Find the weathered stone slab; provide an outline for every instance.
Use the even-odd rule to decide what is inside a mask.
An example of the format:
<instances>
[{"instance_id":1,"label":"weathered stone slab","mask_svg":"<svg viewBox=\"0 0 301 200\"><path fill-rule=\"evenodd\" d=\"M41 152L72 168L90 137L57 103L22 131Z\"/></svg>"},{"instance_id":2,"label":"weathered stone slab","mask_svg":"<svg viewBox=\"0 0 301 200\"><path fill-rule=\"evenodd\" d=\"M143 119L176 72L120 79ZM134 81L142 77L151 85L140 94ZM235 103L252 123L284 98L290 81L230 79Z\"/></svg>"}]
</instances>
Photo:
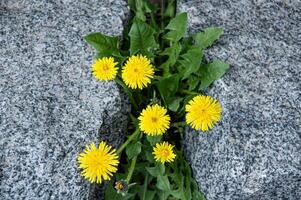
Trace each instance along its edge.
<instances>
[{"instance_id":1,"label":"weathered stone slab","mask_svg":"<svg viewBox=\"0 0 301 200\"><path fill-rule=\"evenodd\" d=\"M206 133L200 133L188 130L185 139L186 154L190 162L199 185L209 200L243 200L288 199L293 200L301 198L301 131L300 127L301 89L301 2L296 0L288 1L252 1L244 0L240 1L220 0L178 0L178 10L189 12L190 32L196 32L210 26L219 26L224 28L225 34L217 44L206 53L209 59L219 58L231 64L231 68L227 75L221 80L216 82L212 88L208 90L208 94L220 99L224 109L222 122L212 130Z\"/></svg>"},{"instance_id":2,"label":"weathered stone slab","mask_svg":"<svg viewBox=\"0 0 301 200\"><path fill-rule=\"evenodd\" d=\"M123 28L123 22L129 13L125 1L99 0L66 0L60 1L32 0L28 1L18 0L11 1L0 1L0 105L0 200L23 199L91 199L95 192L90 188L90 184L81 177L77 168L76 158L79 152L90 142L96 142L102 139L115 146L119 144L123 137L123 131L126 126L126 114L128 107L124 98L120 93L114 81L105 83L96 81L92 76L90 70L93 54L93 50L83 41L82 36L94 31L99 31L113 35L120 35Z\"/></svg>"}]
</instances>

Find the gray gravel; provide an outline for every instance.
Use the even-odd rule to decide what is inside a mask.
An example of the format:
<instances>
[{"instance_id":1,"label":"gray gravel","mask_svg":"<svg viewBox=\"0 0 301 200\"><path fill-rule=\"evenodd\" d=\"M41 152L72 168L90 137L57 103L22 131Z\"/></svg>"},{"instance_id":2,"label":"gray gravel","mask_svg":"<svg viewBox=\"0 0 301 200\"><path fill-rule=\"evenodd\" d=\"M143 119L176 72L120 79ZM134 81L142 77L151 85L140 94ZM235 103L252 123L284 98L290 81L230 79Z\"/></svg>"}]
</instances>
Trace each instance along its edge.
<instances>
[{"instance_id":1,"label":"gray gravel","mask_svg":"<svg viewBox=\"0 0 301 200\"><path fill-rule=\"evenodd\" d=\"M294 200L301 198L301 131L300 127L301 109L301 2L297 0L287 1L277 0L254 1L246 0L237 1L225 0L178 0L178 10L189 12L190 32L197 32L209 26L219 26L224 28L225 34L213 48L206 52L208 59L220 58L231 64L231 68L227 75L217 82L206 92L221 101L224 109L222 122L211 131L204 133L199 133L188 129L185 140L186 155L190 162L200 187L204 192L208 200L281 200L285 199Z\"/></svg>"},{"instance_id":2,"label":"gray gravel","mask_svg":"<svg viewBox=\"0 0 301 200\"><path fill-rule=\"evenodd\" d=\"M92 77L90 67L94 51L83 41L82 36L93 31L98 31L113 35L121 35L124 20L128 17L128 9L125 1L101 0L67 0L59 1L37 0L0 1L0 125L0 200L23 199L90 199L95 196L94 186L92 186L80 176L77 167L76 159L78 152L84 148L87 143L100 141L100 138L115 146L119 144L123 138L126 125L126 113L129 109L125 96L120 94L119 90L114 82L99 82Z\"/></svg>"}]
</instances>

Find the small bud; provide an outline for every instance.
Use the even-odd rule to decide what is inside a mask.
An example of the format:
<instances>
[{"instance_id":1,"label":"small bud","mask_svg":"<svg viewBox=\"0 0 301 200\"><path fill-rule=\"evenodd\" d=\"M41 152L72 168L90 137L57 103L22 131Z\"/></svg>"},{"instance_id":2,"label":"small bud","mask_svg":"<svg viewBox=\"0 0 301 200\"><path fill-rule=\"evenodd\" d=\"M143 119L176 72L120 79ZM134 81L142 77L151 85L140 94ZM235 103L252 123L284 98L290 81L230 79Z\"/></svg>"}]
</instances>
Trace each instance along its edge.
<instances>
[{"instance_id":1,"label":"small bud","mask_svg":"<svg viewBox=\"0 0 301 200\"><path fill-rule=\"evenodd\" d=\"M118 181L115 183L115 188L117 191L117 193L126 193L128 189L128 183L127 185L126 181L122 180Z\"/></svg>"}]
</instances>

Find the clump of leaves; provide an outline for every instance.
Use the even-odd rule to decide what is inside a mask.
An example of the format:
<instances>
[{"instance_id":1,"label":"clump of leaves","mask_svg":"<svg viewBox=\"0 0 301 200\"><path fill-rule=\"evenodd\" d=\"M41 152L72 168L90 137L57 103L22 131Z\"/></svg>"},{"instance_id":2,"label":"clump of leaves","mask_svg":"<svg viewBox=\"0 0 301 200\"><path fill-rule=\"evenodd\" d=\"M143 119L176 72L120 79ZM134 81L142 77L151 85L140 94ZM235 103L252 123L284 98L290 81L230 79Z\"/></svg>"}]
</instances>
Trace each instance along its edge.
<instances>
[{"instance_id":1,"label":"clump of leaves","mask_svg":"<svg viewBox=\"0 0 301 200\"><path fill-rule=\"evenodd\" d=\"M223 33L222 29L214 27L205 29L201 32L187 37L187 13L181 13L175 15L175 1L161 1L160 5L151 3L147 0L128 0L132 13L132 17L124 31L122 40L118 37L107 36L101 33L92 33L83 38L96 49L96 59L109 56L113 56L119 63L119 74L115 80L128 95L132 106L128 128L128 132L133 132L117 152L122 154L122 162L114 180L108 184L105 194L105 199L109 200L128 199L139 199L143 200L160 199L200 200L205 199L193 178L190 167L184 158L181 140L184 134L185 118L185 104L196 95L201 94L208 86L221 77L228 70L229 65L220 60L207 61L204 57L204 50L212 45ZM120 77L121 68L128 57L137 54L141 54L147 56L155 67L155 77L147 88L140 90L134 90L127 87L122 81ZM138 121L139 114L147 105L156 103L166 107L171 117L171 128L162 136L146 136L140 132ZM163 140L175 145L177 157L174 162L165 165L155 161L152 152L153 146L158 142ZM118 192L115 188L116 181L121 189Z\"/></svg>"}]
</instances>

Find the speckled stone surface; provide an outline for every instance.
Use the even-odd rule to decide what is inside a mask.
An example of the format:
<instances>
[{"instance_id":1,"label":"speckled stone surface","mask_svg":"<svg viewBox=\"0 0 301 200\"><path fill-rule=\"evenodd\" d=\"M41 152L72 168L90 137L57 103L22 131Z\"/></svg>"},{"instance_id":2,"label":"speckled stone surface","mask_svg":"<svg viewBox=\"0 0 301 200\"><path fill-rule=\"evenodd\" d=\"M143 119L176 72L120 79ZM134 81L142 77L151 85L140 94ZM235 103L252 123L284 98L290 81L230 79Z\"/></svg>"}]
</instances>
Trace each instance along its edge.
<instances>
[{"instance_id":1,"label":"speckled stone surface","mask_svg":"<svg viewBox=\"0 0 301 200\"><path fill-rule=\"evenodd\" d=\"M185 142L186 153L200 187L204 192L208 200L292 200L301 199L301 131L300 127L301 97L301 2L297 0L288 1L252 0L178 0L178 10L189 12L190 32L196 32L210 26L219 26L224 28L225 34L217 44L207 52L208 59L218 58L225 60L231 64L231 69L221 80L216 82L207 92L221 101L224 109L222 122L211 131L204 133L198 133L191 130L187 131Z\"/></svg>"},{"instance_id":2,"label":"speckled stone surface","mask_svg":"<svg viewBox=\"0 0 301 200\"><path fill-rule=\"evenodd\" d=\"M93 31L99 31L113 35L121 34L123 27L123 20L127 19L128 11L125 1L101 0L63 0L59 1L39 0L14 0L10 1L0 1L0 124L0 200L23 199L90 199L95 196L93 187L79 175L76 160L79 151L83 149L89 142L98 142L100 138L115 146L120 143L124 135L123 131L126 126L126 113L128 109L124 96L120 94L119 90L113 81L105 83L96 81L92 76L90 70L94 51L83 41L82 36Z\"/></svg>"}]
</instances>

